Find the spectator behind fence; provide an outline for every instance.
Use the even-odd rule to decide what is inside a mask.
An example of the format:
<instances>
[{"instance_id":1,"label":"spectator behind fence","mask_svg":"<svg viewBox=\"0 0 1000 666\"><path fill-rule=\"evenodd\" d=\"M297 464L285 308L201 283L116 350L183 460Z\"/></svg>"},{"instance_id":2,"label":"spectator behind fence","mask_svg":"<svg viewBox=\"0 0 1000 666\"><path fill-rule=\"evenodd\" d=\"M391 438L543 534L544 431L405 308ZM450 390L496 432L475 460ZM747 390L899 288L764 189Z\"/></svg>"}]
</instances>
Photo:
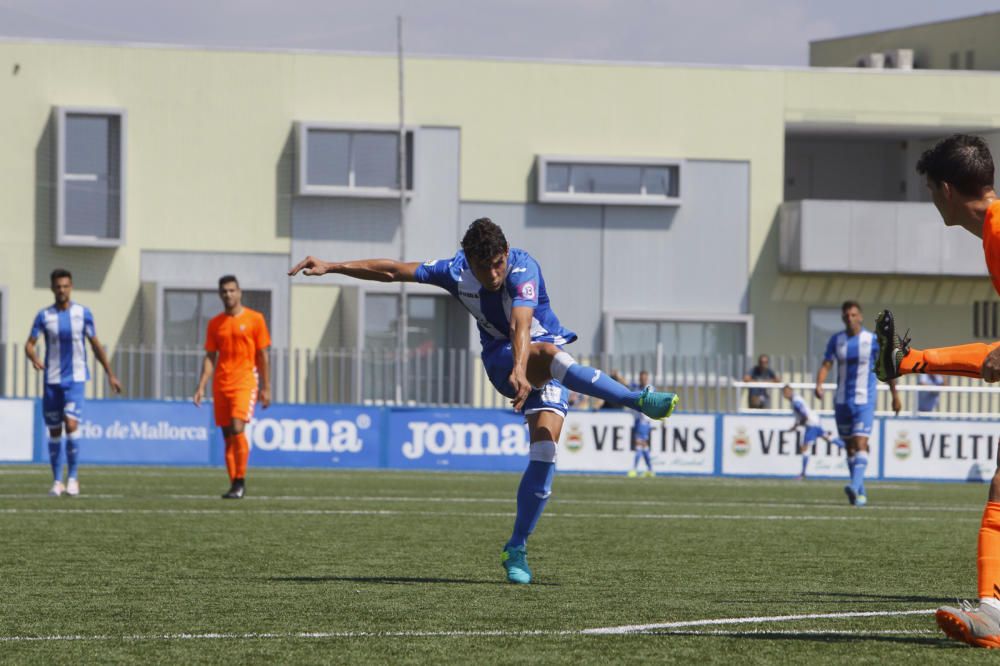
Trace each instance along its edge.
<instances>
[{"instance_id":1,"label":"spectator behind fence","mask_svg":"<svg viewBox=\"0 0 1000 666\"><path fill-rule=\"evenodd\" d=\"M758 359L758 364L751 369L749 373L744 376L743 381L748 382L769 382L780 383L780 377L770 368L769 361L769 357L765 354L761 354ZM755 409L766 409L770 407L770 389L762 388L749 388L748 407Z\"/></svg>"},{"instance_id":2,"label":"spectator behind fence","mask_svg":"<svg viewBox=\"0 0 1000 666\"><path fill-rule=\"evenodd\" d=\"M918 412L931 412L936 410L942 393L935 391L919 391L917 394ZM942 386L948 383L946 376L935 374L919 374L917 380L918 385L933 386Z\"/></svg>"}]
</instances>

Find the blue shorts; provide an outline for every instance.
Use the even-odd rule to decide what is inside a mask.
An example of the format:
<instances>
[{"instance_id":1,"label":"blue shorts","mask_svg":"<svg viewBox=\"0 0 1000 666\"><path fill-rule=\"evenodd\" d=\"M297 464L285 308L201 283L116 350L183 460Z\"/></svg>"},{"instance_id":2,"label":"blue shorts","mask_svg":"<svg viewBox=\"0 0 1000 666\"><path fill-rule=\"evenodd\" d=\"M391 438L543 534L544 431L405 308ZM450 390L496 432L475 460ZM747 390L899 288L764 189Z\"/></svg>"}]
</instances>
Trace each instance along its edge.
<instances>
[{"instance_id":1,"label":"blue shorts","mask_svg":"<svg viewBox=\"0 0 1000 666\"><path fill-rule=\"evenodd\" d=\"M494 387L503 395L508 398L513 399L516 393L509 382L509 376L513 369L512 344L498 344L483 349L481 356L488 376ZM565 417L568 411L568 391L562 384L553 379L539 389L532 389L523 407L523 411L526 415L544 411L549 411L557 413Z\"/></svg>"},{"instance_id":2,"label":"blue shorts","mask_svg":"<svg viewBox=\"0 0 1000 666\"><path fill-rule=\"evenodd\" d=\"M874 414L874 405L835 404L835 417L839 435L843 437L859 436L870 437L872 429Z\"/></svg>"},{"instance_id":3,"label":"blue shorts","mask_svg":"<svg viewBox=\"0 0 1000 666\"><path fill-rule=\"evenodd\" d=\"M67 385L49 384L45 385L42 405L44 422L49 428L61 426L65 416L79 422L81 418L84 399L85 382L76 382Z\"/></svg>"},{"instance_id":4,"label":"blue shorts","mask_svg":"<svg viewBox=\"0 0 1000 666\"><path fill-rule=\"evenodd\" d=\"M633 439L640 440L648 443L651 436L652 424L647 421L640 421L634 426L633 433Z\"/></svg>"},{"instance_id":5,"label":"blue shorts","mask_svg":"<svg viewBox=\"0 0 1000 666\"><path fill-rule=\"evenodd\" d=\"M807 426L803 438L803 445L811 445L818 438L823 435L823 428L816 426Z\"/></svg>"}]
</instances>

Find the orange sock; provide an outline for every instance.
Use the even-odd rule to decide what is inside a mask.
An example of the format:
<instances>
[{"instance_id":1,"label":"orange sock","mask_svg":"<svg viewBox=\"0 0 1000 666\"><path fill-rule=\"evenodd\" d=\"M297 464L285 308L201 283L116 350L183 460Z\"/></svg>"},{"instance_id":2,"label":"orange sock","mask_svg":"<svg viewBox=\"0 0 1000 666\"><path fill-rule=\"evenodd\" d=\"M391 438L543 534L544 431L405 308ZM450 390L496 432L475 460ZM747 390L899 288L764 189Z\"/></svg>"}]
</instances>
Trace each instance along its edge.
<instances>
[{"instance_id":1,"label":"orange sock","mask_svg":"<svg viewBox=\"0 0 1000 666\"><path fill-rule=\"evenodd\" d=\"M911 348L909 353L901 360L899 370L900 374L922 373L961 376L976 378L981 378L981 367L987 355L1000 344L1000 341L991 344L977 343L941 348L921 350Z\"/></svg>"},{"instance_id":2,"label":"orange sock","mask_svg":"<svg viewBox=\"0 0 1000 666\"><path fill-rule=\"evenodd\" d=\"M235 454L235 478L241 479L245 479L246 472L249 454L249 446L244 432L239 434L233 435L232 439L234 444Z\"/></svg>"},{"instance_id":3,"label":"orange sock","mask_svg":"<svg viewBox=\"0 0 1000 666\"><path fill-rule=\"evenodd\" d=\"M977 562L979 595L980 599L988 598L1000 600L1000 502L989 501L985 508L979 533Z\"/></svg>"},{"instance_id":4,"label":"orange sock","mask_svg":"<svg viewBox=\"0 0 1000 666\"><path fill-rule=\"evenodd\" d=\"M236 472L237 464L236 453L235 436L229 436L225 438L225 458L227 471L231 482L236 478Z\"/></svg>"}]
</instances>

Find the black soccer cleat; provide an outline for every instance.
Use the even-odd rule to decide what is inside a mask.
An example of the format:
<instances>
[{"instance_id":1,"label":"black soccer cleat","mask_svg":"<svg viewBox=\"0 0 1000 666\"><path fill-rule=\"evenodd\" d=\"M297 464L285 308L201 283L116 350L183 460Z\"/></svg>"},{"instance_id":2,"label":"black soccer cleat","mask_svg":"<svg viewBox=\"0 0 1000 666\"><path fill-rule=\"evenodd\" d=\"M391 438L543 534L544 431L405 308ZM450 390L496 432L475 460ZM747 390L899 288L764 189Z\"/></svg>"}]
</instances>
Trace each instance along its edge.
<instances>
[{"instance_id":1,"label":"black soccer cleat","mask_svg":"<svg viewBox=\"0 0 1000 666\"><path fill-rule=\"evenodd\" d=\"M907 334L902 338L896 335L893 314L887 309L878 313L875 325L875 331L879 347L879 351L874 370L878 379L884 383L900 377L899 367L903 359L910 350L910 339Z\"/></svg>"},{"instance_id":2,"label":"black soccer cleat","mask_svg":"<svg viewBox=\"0 0 1000 666\"><path fill-rule=\"evenodd\" d=\"M243 499L245 494L245 481L242 479L235 479L233 482L229 491L221 496L224 499Z\"/></svg>"}]
</instances>

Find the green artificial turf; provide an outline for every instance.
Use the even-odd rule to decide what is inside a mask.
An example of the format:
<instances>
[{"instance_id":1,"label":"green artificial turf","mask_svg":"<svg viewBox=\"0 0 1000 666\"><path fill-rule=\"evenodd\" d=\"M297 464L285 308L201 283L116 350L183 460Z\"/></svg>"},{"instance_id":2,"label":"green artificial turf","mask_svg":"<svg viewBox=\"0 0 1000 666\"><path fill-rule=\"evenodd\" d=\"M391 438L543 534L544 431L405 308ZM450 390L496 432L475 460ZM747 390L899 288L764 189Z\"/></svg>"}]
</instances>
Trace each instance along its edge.
<instances>
[{"instance_id":1,"label":"green artificial turf","mask_svg":"<svg viewBox=\"0 0 1000 666\"><path fill-rule=\"evenodd\" d=\"M949 641L937 630L931 613L849 618L808 618L703 624L704 620L842 613L925 611L975 595L976 537L987 487L962 484L869 483L869 507L848 507L839 482L557 475L552 501L529 544L529 561L537 578L530 587L505 584L498 554L512 527L517 475L250 469L247 500L222 501L228 482L221 470L152 468L82 468L80 498L48 498L49 473L42 467L0 466L0 663L527 663L902 663L983 660L995 656ZM611 635L581 633L589 629L684 622L693 624Z\"/></svg>"}]
</instances>

